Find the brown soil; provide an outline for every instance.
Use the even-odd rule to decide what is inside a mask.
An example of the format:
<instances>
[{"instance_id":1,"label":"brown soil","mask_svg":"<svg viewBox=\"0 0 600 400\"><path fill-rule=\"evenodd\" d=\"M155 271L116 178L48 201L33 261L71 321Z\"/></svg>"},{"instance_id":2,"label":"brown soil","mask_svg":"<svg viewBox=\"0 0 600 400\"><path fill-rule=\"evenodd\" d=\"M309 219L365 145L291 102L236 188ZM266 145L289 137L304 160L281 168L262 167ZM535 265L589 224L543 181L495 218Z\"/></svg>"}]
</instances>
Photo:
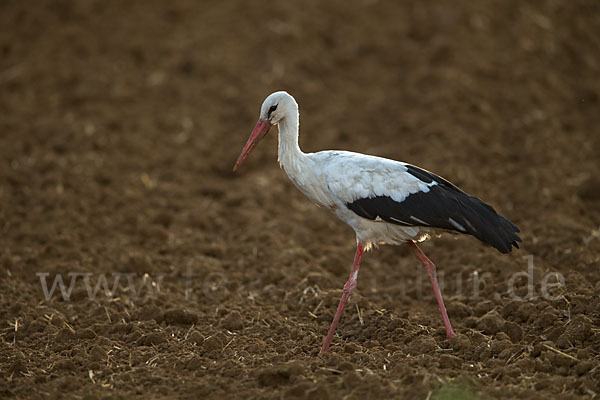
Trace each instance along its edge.
<instances>
[{"instance_id":1,"label":"brown soil","mask_svg":"<svg viewBox=\"0 0 600 400\"><path fill-rule=\"evenodd\" d=\"M0 2L0 398L125 398L138 397L367 399L576 398L600 395L600 165L600 7L597 1L429 1L423 2L327 1L288 2L282 1L2 1ZM421 246L444 275L446 301L458 336L446 343L439 312L418 260L402 247L383 247L365 256L357 290L348 305L329 357L318 354L355 252L353 232L327 212L314 206L294 189L276 163L276 134L263 141L235 176L230 170L252 127L264 96L277 89L286 89L300 101L304 150L342 148L408 161L437 172L492 204L522 228L523 246L506 257L468 237L442 237ZM516 301L507 290L511 275L528 271L527 255L532 255L534 300ZM58 275L74 286L68 301L57 291L46 301L41 281L51 284ZM92 288L103 275L111 286L120 277L112 296L100 289L93 300L87 296L85 277ZM554 284L561 273L566 285L549 287L553 299L542 297L542 279ZM526 277L514 280L519 297L527 293Z\"/></svg>"}]
</instances>

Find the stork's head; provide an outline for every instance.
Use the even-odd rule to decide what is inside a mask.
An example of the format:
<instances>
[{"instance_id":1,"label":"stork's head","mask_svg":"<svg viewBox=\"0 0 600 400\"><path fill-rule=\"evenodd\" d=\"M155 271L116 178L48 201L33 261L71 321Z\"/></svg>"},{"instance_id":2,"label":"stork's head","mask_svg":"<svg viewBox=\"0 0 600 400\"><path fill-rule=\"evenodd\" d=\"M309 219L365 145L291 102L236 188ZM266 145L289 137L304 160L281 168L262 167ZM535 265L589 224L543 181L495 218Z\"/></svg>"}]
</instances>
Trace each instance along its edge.
<instances>
[{"instance_id":1,"label":"stork's head","mask_svg":"<svg viewBox=\"0 0 600 400\"><path fill-rule=\"evenodd\" d=\"M236 171L248 155L258 143L269 131L271 127L281 122L290 112L297 113L298 106L293 97L284 91L279 91L271 94L265 99L261 107L260 117L247 142L239 156L232 171Z\"/></svg>"}]
</instances>

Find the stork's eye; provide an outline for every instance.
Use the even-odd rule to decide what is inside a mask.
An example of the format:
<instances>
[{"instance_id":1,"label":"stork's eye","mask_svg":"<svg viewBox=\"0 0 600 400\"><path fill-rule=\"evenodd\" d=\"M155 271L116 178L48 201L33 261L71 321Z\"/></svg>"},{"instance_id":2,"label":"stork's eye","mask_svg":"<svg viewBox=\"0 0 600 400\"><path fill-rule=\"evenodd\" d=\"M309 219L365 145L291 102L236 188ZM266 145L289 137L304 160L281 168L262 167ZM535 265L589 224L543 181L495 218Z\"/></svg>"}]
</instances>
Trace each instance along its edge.
<instances>
[{"instance_id":1,"label":"stork's eye","mask_svg":"<svg viewBox=\"0 0 600 400\"><path fill-rule=\"evenodd\" d=\"M268 113L268 118L270 118L271 114L277 109L277 105L274 105L270 107Z\"/></svg>"}]
</instances>

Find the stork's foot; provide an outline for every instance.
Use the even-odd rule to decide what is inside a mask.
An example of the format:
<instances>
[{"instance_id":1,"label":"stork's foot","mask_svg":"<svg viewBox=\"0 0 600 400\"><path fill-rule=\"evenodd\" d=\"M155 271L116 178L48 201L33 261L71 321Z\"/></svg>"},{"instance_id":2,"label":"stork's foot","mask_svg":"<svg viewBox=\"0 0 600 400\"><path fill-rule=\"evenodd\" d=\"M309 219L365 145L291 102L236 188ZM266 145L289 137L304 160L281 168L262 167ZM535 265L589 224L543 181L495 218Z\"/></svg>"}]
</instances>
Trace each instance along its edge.
<instances>
[{"instance_id":1,"label":"stork's foot","mask_svg":"<svg viewBox=\"0 0 600 400\"><path fill-rule=\"evenodd\" d=\"M414 241L408 241L407 243L411 249L422 263L426 271L430 278L434 291L442 316L447 335L447 340L448 340L455 335L448 316L437 279L436 268L432 261L428 259Z\"/></svg>"},{"instance_id":2,"label":"stork's foot","mask_svg":"<svg viewBox=\"0 0 600 400\"><path fill-rule=\"evenodd\" d=\"M333 320L323 344L320 352L325 353L328 351L344 308L350 296L357 284L357 280L360 263L364 250L362 245L358 242L352 269L348 280L344 286L342 296Z\"/></svg>"}]
</instances>

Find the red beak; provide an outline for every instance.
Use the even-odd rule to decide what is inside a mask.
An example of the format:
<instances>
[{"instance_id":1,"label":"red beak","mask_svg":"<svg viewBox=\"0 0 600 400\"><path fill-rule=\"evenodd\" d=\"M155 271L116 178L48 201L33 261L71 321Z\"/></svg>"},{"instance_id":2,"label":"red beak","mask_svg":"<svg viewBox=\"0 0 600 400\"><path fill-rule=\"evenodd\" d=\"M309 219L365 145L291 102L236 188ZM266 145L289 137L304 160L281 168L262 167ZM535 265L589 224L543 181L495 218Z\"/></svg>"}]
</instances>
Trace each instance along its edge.
<instances>
[{"instance_id":1,"label":"red beak","mask_svg":"<svg viewBox=\"0 0 600 400\"><path fill-rule=\"evenodd\" d=\"M269 120L259 119L248 140L238 158L233 169L234 173L243 162L247 156L254 148L258 143L268 132L272 125Z\"/></svg>"}]
</instances>

